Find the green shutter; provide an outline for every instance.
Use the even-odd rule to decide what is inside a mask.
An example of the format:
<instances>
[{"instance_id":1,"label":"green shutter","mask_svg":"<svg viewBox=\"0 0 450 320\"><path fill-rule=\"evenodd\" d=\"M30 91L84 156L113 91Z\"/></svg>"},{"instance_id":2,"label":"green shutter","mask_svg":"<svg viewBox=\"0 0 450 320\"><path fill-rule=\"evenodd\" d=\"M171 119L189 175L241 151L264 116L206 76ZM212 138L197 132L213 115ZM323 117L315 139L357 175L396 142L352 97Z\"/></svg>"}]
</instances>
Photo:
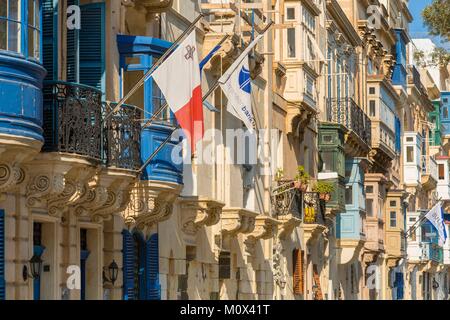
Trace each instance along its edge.
<instances>
[{"instance_id":1,"label":"green shutter","mask_svg":"<svg viewBox=\"0 0 450 320\"><path fill-rule=\"evenodd\" d=\"M42 59L44 67L47 71L47 75L45 80L56 80L58 76L57 74L58 70L57 68L58 64L58 47L57 16L58 0L43 0L42 5L42 44L43 54Z\"/></svg>"},{"instance_id":2,"label":"green shutter","mask_svg":"<svg viewBox=\"0 0 450 320\"><path fill-rule=\"evenodd\" d=\"M161 290L159 282L159 261L158 238L158 234L153 234L146 243L146 273L147 300L161 300Z\"/></svg>"},{"instance_id":3,"label":"green shutter","mask_svg":"<svg viewBox=\"0 0 450 320\"><path fill-rule=\"evenodd\" d=\"M123 249L122 253L123 257L123 300L136 300L135 293L135 285L134 264L135 260L134 245L134 239L132 234L127 230L123 230L122 234L123 236Z\"/></svg>"},{"instance_id":4,"label":"green shutter","mask_svg":"<svg viewBox=\"0 0 450 320\"><path fill-rule=\"evenodd\" d=\"M5 273L5 214L4 210L0 209L0 300L5 300L6 296Z\"/></svg>"},{"instance_id":5,"label":"green shutter","mask_svg":"<svg viewBox=\"0 0 450 320\"><path fill-rule=\"evenodd\" d=\"M79 71L80 83L98 88L104 92L105 90L105 3L94 3L81 6L81 29L79 35Z\"/></svg>"}]
</instances>

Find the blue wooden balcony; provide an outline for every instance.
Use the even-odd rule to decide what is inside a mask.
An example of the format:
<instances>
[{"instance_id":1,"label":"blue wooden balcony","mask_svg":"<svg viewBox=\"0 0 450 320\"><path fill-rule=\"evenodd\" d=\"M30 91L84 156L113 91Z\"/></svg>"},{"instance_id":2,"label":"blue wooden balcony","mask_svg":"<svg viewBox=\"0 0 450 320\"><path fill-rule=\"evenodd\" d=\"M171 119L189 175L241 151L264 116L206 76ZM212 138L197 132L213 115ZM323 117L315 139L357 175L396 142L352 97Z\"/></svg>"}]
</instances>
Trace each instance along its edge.
<instances>
[{"instance_id":1,"label":"blue wooden balcony","mask_svg":"<svg viewBox=\"0 0 450 320\"><path fill-rule=\"evenodd\" d=\"M40 64L0 50L0 134L6 134L16 136L25 137L41 141L43 141L42 120L42 83L46 73L44 68Z\"/></svg>"},{"instance_id":2,"label":"blue wooden balcony","mask_svg":"<svg viewBox=\"0 0 450 320\"><path fill-rule=\"evenodd\" d=\"M395 62L394 70L392 76L392 83L395 85L400 85L406 90L407 83L406 54L406 46L410 40L405 30L403 29L395 29L396 38L395 51L395 58L396 64Z\"/></svg>"}]
</instances>

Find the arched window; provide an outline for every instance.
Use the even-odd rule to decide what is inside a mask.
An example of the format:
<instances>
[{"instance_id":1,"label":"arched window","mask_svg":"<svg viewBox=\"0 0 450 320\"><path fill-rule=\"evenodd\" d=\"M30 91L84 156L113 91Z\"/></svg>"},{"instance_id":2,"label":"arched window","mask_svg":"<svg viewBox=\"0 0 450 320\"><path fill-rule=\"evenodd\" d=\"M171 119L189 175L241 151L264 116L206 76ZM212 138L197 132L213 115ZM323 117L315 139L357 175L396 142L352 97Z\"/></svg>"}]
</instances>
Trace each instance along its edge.
<instances>
[{"instance_id":1,"label":"arched window","mask_svg":"<svg viewBox=\"0 0 450 320\"><path fill-rule=\"evenodd\" d=\"M8 52L16 53L28 58L40 61L41 6L41 0L0 0L0 50L10 51Z\"/></svg>"}]
</instances>

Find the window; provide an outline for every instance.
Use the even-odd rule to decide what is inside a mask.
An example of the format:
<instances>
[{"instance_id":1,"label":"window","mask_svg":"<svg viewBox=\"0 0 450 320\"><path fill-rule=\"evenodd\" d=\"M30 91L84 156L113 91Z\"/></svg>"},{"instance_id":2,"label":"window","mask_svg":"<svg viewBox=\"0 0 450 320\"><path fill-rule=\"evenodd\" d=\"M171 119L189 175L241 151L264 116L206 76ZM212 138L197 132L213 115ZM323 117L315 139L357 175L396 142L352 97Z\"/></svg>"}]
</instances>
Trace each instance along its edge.
<instances>
[{"instance_id":1,"label":"window","mask_svg":"<svg viewBox=\"0 0 450 320\"><path fill-rule=\"evenodd\" d=\"M23 20L21 16L21 0L0 0L0 49L19 53L21 49L21 21ZM29 1L33 4L32 0Z\"/></svg>"},{"instance_id":2,"label":"window","mask_svg":"<svg viewBox=\"0 0 450 320\"><path fill-rule=\"evenodd\" d=\"M287 41L288 57L291 58L295 58L296 56L296 45L295 41L296 39L296 35L295 28L288 28L287 31Z\"/></svg>"},{"instance_id":3,"label":"window","mask_svg":"<svg viewBox=\"0 0 450 320\"><path fill-rule=\"evenodd\" d=\"M447 119L448 117L448 109L449 108L445 107L443 109L443 118Z\"/></svg>"},{"instance_id":4,"label":"window","mask_svg":"<svg viewBox=\"0 0 450 320\"><path fill-rule=\"evenodd\" d=\"M390 207L396 207L397 204L396 200L391 200L390 203Z\"/></svg>"},{"instance_id":5,"label":"window","mask_svg":"<svg viewBox=\"0 0 450 320\"><path fill-rule=\"evenodd\" d=\"M407 157L406 161L409 163L415 162L414 161L414 147L412 146L407 146L406 151L407 155L406 153L406 159Z\"/></svg>"},{"instance_id":6,"label":"window","mask_svg":"<svg viewBox=\"0 0 450 320\"><path fill-rule=\"evenodd\" d=\"M448 103L448 98L444 98L443 101L444 103Z\"/></svg>"},{"instance_id":7,"label":"window","mask_svg":"<svg viewBox=\"0 0 450 320\"><path fill-rule=\"evenodd\" d=\"M375 94L375 87L370 87L369 90L369 94Z\"/></svg>"},{"instance_id":8,"label":"window","mask_svg":"<svg viewBox=\"0 0 450 320\"><path fill-rule=\"evenodd\" d=\"M365 189L366 194L372 194L373 192L373 186L369 185L371 186L366 186Z\"/></svg>"},{"instance_id":9,"label":"window","mask_svg":"<svg viewBox=\"0 0 450 320\"><path fill-rule=\"evenodd\" d=\"M353 199L352 186L346 186L345 193L345 198L346 204L353 204Z\"/></svg>"},{"instance_id":10,"label":"window","mask_svg":"<svg viewBox=\"0 0 450 320\"><path fill-rule=\"evenodd\" d=\"M28 0L28 12L27 27L28 33L27 31L28 43L28 57L38 60L40 59L40 8L39 4L40 0Z\"/></svg>"},{"instance_id":11,"label":"window","mask_svg":"<svg viewBox=\"0 0 450 320\"><path fill-rule=\"evenodd\" d=\"M390 213L389 220L389 224L391 228L393 228L397 227L397 216L395 211L391 211Z\"/></svg>"},{"instance_id":12,"label":"window","mask_svg":"<svg viewBox=\"0 0 450 320\"><path fill-rule=\"evenodd\" d=\"M438 164L438 177L439 175L438 179L440 180L444 180L445 178L445 171L444 164Z\"/></svg>"},{"instance_id":13,"label":"window","mask_svg":"<svg viewBox=\"0 0 450 320\"><path fill-rule=\"evenodd\" d=\"M366 199L366 212L368 216L372 217L373 215L373 199Z\"/></svg>"},{"instance_id":14,"label":"window","mask_svg":"<svg viewBox=\"0 0 450 320\"><path fill-rule=\"evenodd\" d=\"M311 97L313 97L314 93L314 80L311 76L307 75L305 77L306 82L305 93Z\"/></svg>"},{"instance_id":15,"label":"window","mask_svg":"<svg viewBox=\"0 0 450 320\"><path fill-rule=\"evenodd\" d=\"M291 7L288 7L286 10L286 20L295 20L295 8Z\"/></svg>"},{"instance_id":16,"label":"window","mask_svg":"<svg viewBox=\"0 0 450 320\"><path fill-rule=\"evenodd\" d=\"M219 253L219 279L230 279L231 277L231 260L230 253L228 252L223 251Z\"/></svg>"},{"instance_id":17,"label":"window","mask_svg":"<svg viewBox=\"0 0 450 320\"><path fill-rule=\"evenodd\" d=\"M370 100L369 103L369 116L373 117L377 114L375 112L376 104L374 100Z\"/></svg>"}]
</instances>

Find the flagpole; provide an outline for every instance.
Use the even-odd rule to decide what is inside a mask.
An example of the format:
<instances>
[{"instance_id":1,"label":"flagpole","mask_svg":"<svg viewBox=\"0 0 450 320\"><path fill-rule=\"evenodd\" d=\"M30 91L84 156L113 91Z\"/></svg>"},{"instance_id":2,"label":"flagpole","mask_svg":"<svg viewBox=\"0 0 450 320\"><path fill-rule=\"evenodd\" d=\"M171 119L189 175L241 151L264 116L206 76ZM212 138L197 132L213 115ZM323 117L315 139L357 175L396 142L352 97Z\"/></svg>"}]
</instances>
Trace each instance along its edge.
<instances>
[{"instance_id":1,"label":"flagpole","mask_svg":"<svg viewBox=\"0 0 450 320\"><path fill-rule=\"evenodd\" d=\"M120 109L121 106L138 90L145 81L174 50L178 45L193 29L198 21L205 16L210 14L200 13L194 20L190 25L176 40L165 52L152 66L144 75L133 87L117 104L111 112L105 116L104 121L106 120Z\"/></svg>"},{"instance_id":2,"label":"flagpole","mask_svg":"<svg viewBox=\"0 0 450 320\"><path fill-rule=\"evenodd\" d=\"M149 165L152 160L156 155L170 140L175 131L181 127L177 126L173 130L168 136L158 147L150 156L141 167L138 172L140 173ZM145 128L150 125L153 120L158 116L167 105L167 103L162 107L154 114L152 116L143 126L142 128ZM204 94L202 98L202 102L206 100L209 95L213 92L219 87L219 78L212 87L208 90L206 94ZM264 34L274 23L273 21L270 21L260 34Z\"/></svg>"},{"instance_id":3,"label":"flagpole","mask_svg":"<svg viewBox=\"0 0 450 320\"><path fill-rule=\"evenodd\" d=\"M405 238L407 238L411 232L415 231L415 230L423 224L420 223L426 219L427 219L426 216L429 211L434 208L434 206L426 213L417 221L405 232ZM442 203L442 200L440 200L438 201ZM435 207L437 205L436 203ZM418 224L420 225L417 225Z\"/></svg>"},{"instance_id":4,"label":"flagpole","mask_svg":"<svg viewBox=\"0 0 450 320\"><path fill-rule=\"evenodd\" d=\"M145 123L142 127L142 129L144 129L151 125L151 124L161 113L167 106L168 106L167 101L163 106L158 109ZM225 35L221 40L214 48L223 44L229 36L230 35Z\"/></svg>"}]
</instances>

